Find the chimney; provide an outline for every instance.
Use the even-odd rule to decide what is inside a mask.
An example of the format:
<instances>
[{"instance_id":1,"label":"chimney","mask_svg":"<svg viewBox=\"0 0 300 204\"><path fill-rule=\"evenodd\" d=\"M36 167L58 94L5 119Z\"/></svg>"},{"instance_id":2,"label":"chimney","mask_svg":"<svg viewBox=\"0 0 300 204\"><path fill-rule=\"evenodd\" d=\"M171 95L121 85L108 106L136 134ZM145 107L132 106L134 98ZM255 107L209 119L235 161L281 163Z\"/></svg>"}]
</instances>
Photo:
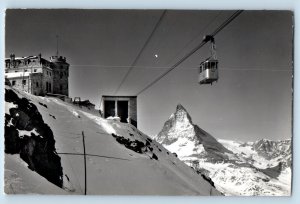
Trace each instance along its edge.
<instances>
[{"instance_id":1,"label":"chimney","mask_svg":"<svg viewBox=\"0 0 300 204\"><path fill-rule=\"evenodd\" d=\"M10 56L10 60L13 61L15 60L15 54L11 54Z\"/></svg>"},{"instance_id":2,"label":"chimney","mask_svg":"<svg viewBox=\"0 0 300 204\"><path fill-rule=\"evenodd\" d=\"M42 57L41 52L38 56L38 60L40 63L41 65L41 55Z\"/></svg>"}]
</instances>

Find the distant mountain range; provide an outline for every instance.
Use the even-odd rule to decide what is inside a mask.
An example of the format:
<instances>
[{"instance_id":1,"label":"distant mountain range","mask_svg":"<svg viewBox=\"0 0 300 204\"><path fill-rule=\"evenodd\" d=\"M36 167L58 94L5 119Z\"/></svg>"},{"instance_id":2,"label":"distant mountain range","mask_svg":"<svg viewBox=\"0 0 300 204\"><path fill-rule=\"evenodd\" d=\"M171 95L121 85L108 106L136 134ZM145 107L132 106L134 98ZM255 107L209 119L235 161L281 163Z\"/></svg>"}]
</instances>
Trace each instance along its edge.
<instances>
[{"instance_id":1,"label":"distant mountain range","mask_svg":"<svg viewBox=\"0 0 300 204\"><path fill-rule=\"evenodd\" d=\"M218 190L227 195L290 195L291 191L291 167L292 163L291 140L273 141L264 139L254 142L242 142L217 139L202 129L197 125L193 123L191 117L184 107L181 104L177 105L176 110L165 123L162 129L154 139L163 145L167 149L177 155L179 159L211 179Z\"/></svg>"}]
</instances>

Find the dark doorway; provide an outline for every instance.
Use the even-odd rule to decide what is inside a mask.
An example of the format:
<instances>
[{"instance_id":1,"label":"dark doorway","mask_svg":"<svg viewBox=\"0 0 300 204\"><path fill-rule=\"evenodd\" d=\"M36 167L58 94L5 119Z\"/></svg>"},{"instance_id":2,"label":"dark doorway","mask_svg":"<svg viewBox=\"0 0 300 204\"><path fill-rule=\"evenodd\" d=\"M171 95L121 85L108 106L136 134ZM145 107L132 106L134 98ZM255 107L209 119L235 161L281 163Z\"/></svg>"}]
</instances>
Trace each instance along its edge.
<instances>
[{"instance_id":1,"label":"dark doorway","mask_svg":"<svg viewBox=\"0 0 300 204\"><path fill-rule=\"evenodd\" d=\"M118 116L120 117L120 121L123 122L127 123L125 122L127 122L128 114L128 101L119 101L117 102L118 110Z\"/></svg>"},{"instance_id":2,"label":"dark doorway","mask_svg":"<svg viewBox=\"0 0 300 204\"><path fill-rule=\"evenodd\" d=\"M110 100L106 100L105 102L104 100L104 109L105 107L104 113L104 117L106 118L110 116L113 116L114 118L115 114L115 101Z\"/></svg>"}]
</instances>

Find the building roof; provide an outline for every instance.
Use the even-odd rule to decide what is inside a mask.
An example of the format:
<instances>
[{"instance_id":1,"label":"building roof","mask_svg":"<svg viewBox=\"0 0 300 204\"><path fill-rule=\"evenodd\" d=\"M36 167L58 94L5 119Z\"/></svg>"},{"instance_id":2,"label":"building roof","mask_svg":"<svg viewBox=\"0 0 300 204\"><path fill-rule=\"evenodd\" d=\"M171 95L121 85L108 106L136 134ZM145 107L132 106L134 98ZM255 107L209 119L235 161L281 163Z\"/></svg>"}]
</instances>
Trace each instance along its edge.
<instances>
[{"instance_id":1,"label":"building roof","mask_svg":"<svg viewBox=\"0 0 300 204\"><path fill-rule=\"evenodd\" d=\"M137 96L121 96L107 95L102 95L102 98L137 98Z\"/></svg>"},{"instance_id":2,"label":"building roof","mask_svg":"<svg viewBox=\"0 0 300 204\"><path fill-rule=\"evenodd\" d=\"M14 57L14 60L17 61L27 60L34 59L39 59L40 57L41 61L46 61L50 63L61 63L69 65L70 64L66 62L66 57L60 56L54 56L50 57L50 60L48 60L42 57L42 55L38 56L32 56L18 57ZM5 60L6 62L11 61L11 60L10 56L9 58L5 58Z\"/></svg>"},{"instance_id":3,"label":"building roof","mask_svg":"<svg viewBox=\"0 0 300 204\"><path fill-rule=\"evenodd\" d=\"M25 77L29 77L30 72L15 72L13 73L5 73L5 78L18 78Z\"/></svg>"},{"instance_id":4,"label":"building roof","mask_svg":"<svg viewBox=\"0 0 300 204\"><path fill-rule=\"evenodd\" d=\"M18 60L31 59L36 59L39 57L37 56L28 56L24 57L16 57L13 59ZM5 60L11 60L11 58L5 58Z\"/></svg>"}]
</instances>

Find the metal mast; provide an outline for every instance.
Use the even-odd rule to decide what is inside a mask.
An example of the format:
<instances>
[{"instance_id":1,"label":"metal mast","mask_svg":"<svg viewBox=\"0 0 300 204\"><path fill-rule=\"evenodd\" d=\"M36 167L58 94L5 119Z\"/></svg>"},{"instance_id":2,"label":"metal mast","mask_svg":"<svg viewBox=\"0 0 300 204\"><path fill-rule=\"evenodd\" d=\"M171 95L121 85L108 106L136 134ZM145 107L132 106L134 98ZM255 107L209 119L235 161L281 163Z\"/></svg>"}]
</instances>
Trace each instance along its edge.
<instances>
[{"instance_id":1,"label":"metal mast","mask_svg":"<svg viewBox=\"0 0 300 204\"><path fill-rule=\"evenodd\" d=\"M58 45L58 39L59 37L60 36L56 35L56 43L57 47L56 56L59 56Z\"/></svg>"}]
</instances>

